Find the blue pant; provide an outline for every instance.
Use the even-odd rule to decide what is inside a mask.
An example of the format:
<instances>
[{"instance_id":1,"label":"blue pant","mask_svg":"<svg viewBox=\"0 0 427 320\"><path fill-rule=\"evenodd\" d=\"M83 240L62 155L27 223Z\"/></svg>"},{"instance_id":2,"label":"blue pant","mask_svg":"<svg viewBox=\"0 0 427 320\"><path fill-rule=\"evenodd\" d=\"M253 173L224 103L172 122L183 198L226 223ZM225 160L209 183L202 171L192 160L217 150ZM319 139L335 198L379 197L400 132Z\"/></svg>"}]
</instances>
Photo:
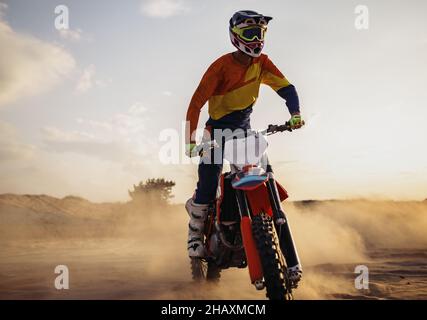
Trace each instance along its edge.
<instances>
[{"instance_id":1,"label":"blue pant","mask_svg":"<svg viewBox=\"0 0 427 320\"><path fill-rule=\"evenodd\" d=\"M222 164L206 164L201 161L198 168L198 175L199 179L197 185L195 203L202 204L207 204L211 203L215 200L216 196L216 191L218 186L218 182L222 171Z\"/></svg>"},{"instance_id":2,"label":"blue pant","mask_svg":"<svg viewBox=\"0 0 427 320\"><path fill-rule=\"evenodd\" d=\"M223 169L222 161L214 160L213 151L210 157L212 159L211 163L204 163L202 158L198 168L198 181L196 190L195 203L202 204L209 204L215 201L218 182ZM228 129L233 130L240 129L245 130L250 129L250 115L252 112L252 106L250 106L243 110L235 111L218 120L209 119L206 124L206 128L212 133L214 129L222 129L220 130ZM223 150L224 141L217 141L221 146L219 147ZM219 164L213 164L213 162L217 162Z\"/></svg>"}]
</instances>

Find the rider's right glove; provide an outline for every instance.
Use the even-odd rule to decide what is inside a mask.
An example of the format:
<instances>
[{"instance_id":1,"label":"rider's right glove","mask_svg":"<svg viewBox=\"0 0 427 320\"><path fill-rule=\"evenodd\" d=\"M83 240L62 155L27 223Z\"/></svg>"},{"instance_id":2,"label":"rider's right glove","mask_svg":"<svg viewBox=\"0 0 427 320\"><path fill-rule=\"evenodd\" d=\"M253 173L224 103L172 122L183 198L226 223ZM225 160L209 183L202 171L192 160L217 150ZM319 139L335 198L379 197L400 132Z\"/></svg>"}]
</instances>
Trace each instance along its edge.
<instances>
[{"instance_id":1,"label":"rider's right glove","mask_svg":"<svg viewBox=\"0 0 427 320\"><path fill-rule=\"evenodd\" d=\"M197 145L194 143L187 143L186 146L185 150L185 154L189 157L190 157L190 158L195 156L195 153Z\"/></svg>"},{"instance_id":2,"label":"rider's right glove","mask_svg":"<svg viewBox=\"0 0 427 320\"><path fill-rule=\"evenodd\" d=\"M294 114L288 122L291 128L292 129L296 129L300 128L305 125L305 123L300 114Z\"/></svg>"}]
</instances>

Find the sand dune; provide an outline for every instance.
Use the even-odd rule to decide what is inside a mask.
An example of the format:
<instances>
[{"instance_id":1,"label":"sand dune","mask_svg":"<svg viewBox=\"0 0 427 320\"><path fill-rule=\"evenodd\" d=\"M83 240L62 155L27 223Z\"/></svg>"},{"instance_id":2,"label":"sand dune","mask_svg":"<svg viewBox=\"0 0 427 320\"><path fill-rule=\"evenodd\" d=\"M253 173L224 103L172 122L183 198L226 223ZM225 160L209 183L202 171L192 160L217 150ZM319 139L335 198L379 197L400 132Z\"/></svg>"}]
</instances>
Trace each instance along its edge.
<instances>
[{"instance_id":1,"label":"sand dune","mask_svg":"<svg viewBox=\"0 0 427 320\"><path fill-rule=\"evenodd\" d=\"M255 291L248 281L247 270L225 270L219 285L196 286L191 282L185 247L187 216L182 206L178 205L161 208L140 207L123 203L111 203L96 204L77 197L55 198L47 196L9 195L0 196L0 292L0 299L164 299L264 299L264 293ZM334 201L291 203L284 205L288 213L304 267L304 280L295 294L296 299L427 299L427 202L353 201ZM58 291L54 287L54 267L60 264L67 265L70 271L70 289ZM354 286L354 267L360 263L369 267L370 284L368 290L357 290Z\"/></svg>"}]
</instances>

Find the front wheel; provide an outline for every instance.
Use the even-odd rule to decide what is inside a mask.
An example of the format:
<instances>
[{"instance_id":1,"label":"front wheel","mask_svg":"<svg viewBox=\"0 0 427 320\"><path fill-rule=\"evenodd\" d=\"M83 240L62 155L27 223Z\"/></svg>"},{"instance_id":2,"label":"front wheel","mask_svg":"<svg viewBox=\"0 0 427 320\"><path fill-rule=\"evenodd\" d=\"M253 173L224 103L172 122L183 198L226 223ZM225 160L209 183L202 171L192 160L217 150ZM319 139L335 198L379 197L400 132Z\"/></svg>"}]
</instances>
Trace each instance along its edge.
<instances>
[{"instance_id":1,"label":"front wheel","mask_svg":"<svg viewBox=\"0 0 427 320\"><path fill-rule=\"evenodd\" d=\"M287 288L287 280L286 267L283 256L281 252L272 220L270 216L263 214L252 217L252 228L253 234L260 257L268 299L273 300L285 300L292 299L292 294Z\"/></svg>"}]
</instances>

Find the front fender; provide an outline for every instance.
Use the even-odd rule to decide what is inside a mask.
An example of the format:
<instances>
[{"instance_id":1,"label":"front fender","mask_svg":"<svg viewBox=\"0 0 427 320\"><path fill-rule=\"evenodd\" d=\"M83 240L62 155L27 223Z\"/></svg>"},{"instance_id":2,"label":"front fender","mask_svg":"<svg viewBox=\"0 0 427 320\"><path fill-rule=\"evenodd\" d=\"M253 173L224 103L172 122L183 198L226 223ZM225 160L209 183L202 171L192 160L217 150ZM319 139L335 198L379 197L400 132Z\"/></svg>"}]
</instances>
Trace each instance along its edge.
<instances>
[{"instance_id":1,"label":"front fender","mask_svg":"<svg viewBox=\"0 0 427 320\"><path fill-rule=\"evenodd\" d=\"M257 215L263 212L271 216L273 215L271 206L267 187L265 182L260 185L254 189L245 191L249 204L251 209L252 215ZM285 201L288 197L288 193L282 185L276 181L277 187L279 194L280 201Z\"/></svg>"}]
</instances>

